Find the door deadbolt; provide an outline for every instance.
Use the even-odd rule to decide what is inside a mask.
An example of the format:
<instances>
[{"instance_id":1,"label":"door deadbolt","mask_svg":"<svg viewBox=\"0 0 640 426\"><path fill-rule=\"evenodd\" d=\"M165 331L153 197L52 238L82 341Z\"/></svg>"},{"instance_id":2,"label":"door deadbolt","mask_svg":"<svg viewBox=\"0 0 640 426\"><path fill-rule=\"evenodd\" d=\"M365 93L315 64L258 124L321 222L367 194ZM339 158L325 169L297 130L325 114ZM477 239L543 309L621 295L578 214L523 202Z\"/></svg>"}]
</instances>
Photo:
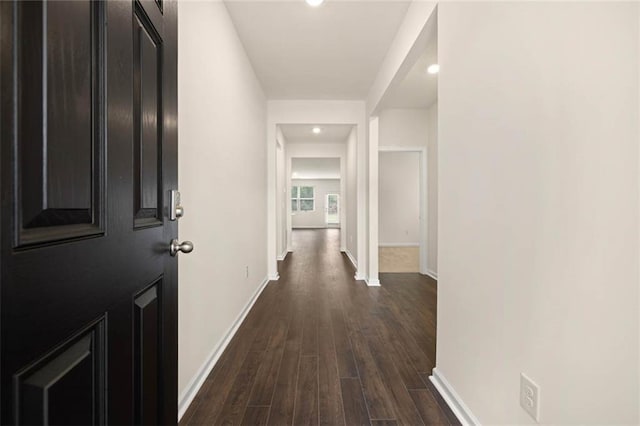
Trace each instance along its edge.
<instances>
[{"instance_id":1,"label":"door deadbolt","mask_svg":"<svg viewBox=\"0 0 640 426\"><path fill-rule=\"evenodd\" d=\"M170 221L174 221L180 218L184 215L184 209L181 205L180 200L180 192L176 190L171 190L170 195L170 208L169 206Z\"/></svg>"}]
</instances>

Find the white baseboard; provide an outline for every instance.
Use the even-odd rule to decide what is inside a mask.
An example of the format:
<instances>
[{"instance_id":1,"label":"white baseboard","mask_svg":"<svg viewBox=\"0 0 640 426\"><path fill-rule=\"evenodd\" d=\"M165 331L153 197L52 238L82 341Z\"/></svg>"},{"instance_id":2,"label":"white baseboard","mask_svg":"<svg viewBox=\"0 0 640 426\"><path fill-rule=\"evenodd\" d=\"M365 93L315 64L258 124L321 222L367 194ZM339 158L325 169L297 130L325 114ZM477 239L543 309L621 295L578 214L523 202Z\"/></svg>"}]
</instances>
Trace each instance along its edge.
<instances>
[{"instance_id":1,"label":"white baseboard","mask_svg":"<svg viewBox=\"0 0 640 426\"><path fill-rule=\"evenodd\" d=\"M438 369L434 367L432 374L429 378L445 401L461 423L463 426L482 425L473 414L453 388Z\"/></svg>"},{"instance_id":2,"label":"white baseboard","mask_svg":"<svg viewBox=\"0 0 640 426\"><path fill-rule=\"evenodd\" d=\"M286 257L287 256L289 251L287 250L285 250L281 255L277 256L277 260L280 261L284 261Z\"/></svg>"},{"instance_id":3,"label":"white baseboard","mask_svg":"<svg viewBox=\"0 0 640 426\"><path fill-rule=\"evenodd\" d=\"M178 422L182 418L209 374L232 339L240 326L258 298L270 280L266 277L256 290L222 339L211 352L201 367L191 380L179 397L178 406Z\"/></svg>"},{"instance_id":4,"label":"white baseboard","mask_svg":"<svg viewBox=\"0 0 640 426\"><path fill-rule=\"evenodd\" d=\"M276 274L270 275L268 276L268 280L271 281L278 281L280 277L278 273L274 273Z\"/></svg>"},{"instance_id":5,"label":"white baseboard","mask_svg":"<svg viewBox=\"0 0 640 426\"><path fill-rule=\"evenodd\" d=\"M427 275L434 279L434 280L438 280L438 276L437 273L429 269L427 269L426 274Z\"/></svg>"},{"instance_id":6,"label":"white baseboard","mask_svg":"<svg viewBox=\"0 0 640 426\"><path fill-rule=\"evenodd\" d=\"M399 247L397 248L406 247L420 247L420 243L379 243L378 246L381 247Z\"/></svg>"},{"instance_id":7,"label":"white baseboard","mask_svg":"<svg viewBox=\"0 0 640 426\"><path fill-rule=\"evenodd\" d=\"M370 279L368 278L364 281L366 281L367 286L374 287L381 286L379 279Z\"/></svg>"},{"instance_id":8,"label":"white baseboard","mask_svg":"<svg viewBox=\"0 0 640 426\"><path fill-rule=\"evenodd\" d=\"M327 228L326 224L325 226L298 226L292 227L292 230L299 229L327 229Z\"/></svg>"},{"instance_id":9,"label":"white baseboard","mask_svg":"<svg viewBox=\"0 0 640 426\"><path fill-rule=\"evenodd\" d=\"M357 270L357 263L355 259L351 253L347 248L345 251L344 251L347 256L356 270Z\"/></svg>"}]
</instances>

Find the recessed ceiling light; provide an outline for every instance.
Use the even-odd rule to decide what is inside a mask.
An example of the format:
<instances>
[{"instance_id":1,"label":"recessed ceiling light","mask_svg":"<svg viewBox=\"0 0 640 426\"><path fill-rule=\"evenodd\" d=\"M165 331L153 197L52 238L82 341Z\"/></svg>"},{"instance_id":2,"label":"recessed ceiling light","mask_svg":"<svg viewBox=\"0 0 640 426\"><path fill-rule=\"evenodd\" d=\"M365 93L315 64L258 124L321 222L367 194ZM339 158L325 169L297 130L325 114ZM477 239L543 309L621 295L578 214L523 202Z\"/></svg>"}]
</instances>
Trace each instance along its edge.
<instances>
[{"instance_id":1,"label":"recessed ceiling light","mask_svg":"<svg viewBox=\"0 0 640 426\"><path fill-rule=\"evenodd\" d=\"M430 74L436 74L438 73L440 68L439 64L432 64L427 68L427 72Z\"/></svg>"},{"instance_id":2,"label":"recessed ceiling light","mask_svg":"<svg viewBox=\"0 0 640 426\"><path fill-rule=\"evenodd\" d=\"M317 7L321 5L324 1L325 0L305 0L307 4L313 7Z\"/></svg>"},{"instance_id":3,"label":"recessed ceiling light","mask_svg":"<svg viewBox=\"0 0 640 426\"><path fill-rule=\"evenodd\" d=\"M318 127L314 127L312 130L313 133L316 134L320 134L322 130Z\"/></svg>"}]
</instances>

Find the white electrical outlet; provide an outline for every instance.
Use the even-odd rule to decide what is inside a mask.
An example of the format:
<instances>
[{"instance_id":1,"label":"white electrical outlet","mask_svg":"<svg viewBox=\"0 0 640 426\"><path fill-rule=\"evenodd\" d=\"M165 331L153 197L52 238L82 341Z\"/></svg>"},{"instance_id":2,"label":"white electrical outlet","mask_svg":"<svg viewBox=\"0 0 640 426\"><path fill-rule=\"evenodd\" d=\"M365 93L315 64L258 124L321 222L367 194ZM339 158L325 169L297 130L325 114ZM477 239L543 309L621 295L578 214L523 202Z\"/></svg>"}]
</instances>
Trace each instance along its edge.
<instances>
[{"instance_id":1,"label":"white electrical outlet","mask_svg":"<svg viewBox=\"0 0 640 426\"><path fill-rule=\"evenodd\" d=\"M246 266L246 278L250 277L249 276L249 266Z\"/></svg>"},{"instance_id":2,"label":"white electrical outlet","mask_svg":"<svg viewBox=\"0 0 640 426\"><path fill-rule=\"evenodd\" d=\"M520 404L525 411L537 422L539 421L540 401L540 390L537 384L535 383L523 373L521 373L520 388Z\"/></svg>"}]
</instances>

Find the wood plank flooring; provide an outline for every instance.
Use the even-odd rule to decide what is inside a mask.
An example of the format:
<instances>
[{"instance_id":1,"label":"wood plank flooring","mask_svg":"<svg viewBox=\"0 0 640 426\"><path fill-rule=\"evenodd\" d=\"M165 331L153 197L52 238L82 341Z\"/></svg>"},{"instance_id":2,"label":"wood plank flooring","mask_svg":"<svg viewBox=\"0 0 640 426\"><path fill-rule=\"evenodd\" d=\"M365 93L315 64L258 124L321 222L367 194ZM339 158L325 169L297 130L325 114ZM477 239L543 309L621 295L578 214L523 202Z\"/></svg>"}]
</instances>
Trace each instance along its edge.
<instances>
[{"instance_id":1,"label":"wood plank flooring","mask_svg":"<svg viewBox=\"0 0 640 426\"><path fill-rule=\"evenodd\" d=\"M296 230L293 235L294 251L279 266L280 280L268 284L204 384L180 423L186 425L409 425L459 424L427 379L435 362L436 303L437 287L435 280L416 274L380 274L381 287L369 287L353 279L354 269L347 257L339 251L339 229Z\"/></svg>"}]
</instances>

